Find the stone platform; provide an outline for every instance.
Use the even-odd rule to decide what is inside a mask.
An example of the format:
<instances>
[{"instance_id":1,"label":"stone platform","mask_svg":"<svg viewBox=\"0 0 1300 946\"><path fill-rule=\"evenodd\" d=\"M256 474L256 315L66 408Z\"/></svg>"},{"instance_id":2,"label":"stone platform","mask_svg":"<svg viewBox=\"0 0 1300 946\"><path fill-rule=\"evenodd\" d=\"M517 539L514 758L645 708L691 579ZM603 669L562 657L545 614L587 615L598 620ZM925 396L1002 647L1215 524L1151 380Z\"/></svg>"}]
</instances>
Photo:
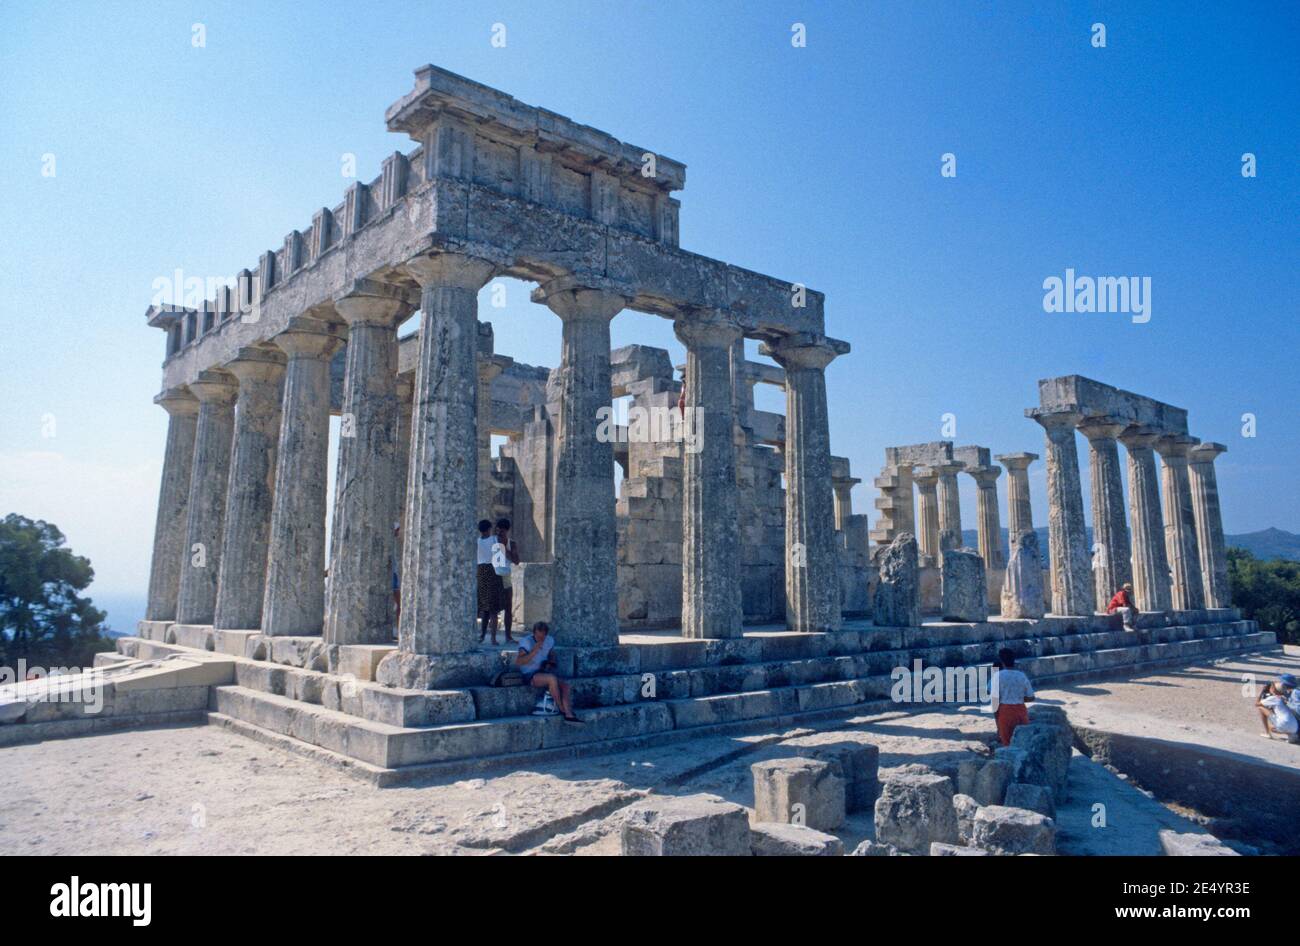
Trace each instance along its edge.
<instances>
[{"instance_id":1,"label":"stone platform","mask_svg":"<svg viewBox=\"0 0 1300 946\"><path fill-rule=\"evenodd\" d=\"M214 682L209 691L207 721L344 767L384 785L424 775L454 774L578 755L599 753L886 708L900 708L891 698L895 667L970 667L989 663L1001 647L1009 647L1039 686L1110 676L1275 645L1275 638L1229 609L1146 615L1138 632L1118 631L1109 617L992 620L978 624L928 623L918 627L888 628L857 620L835 633L798 633L760 626L733 640L689 640L667 631L623 634L616 648L555 648L561 674L571 680L583 726L530 715L538 694L530 688L468 687L431 691L382 687L369 679L387 647L325 647L318 638L267 638L248 632L216 632L201 626L142 622L140 637L119 640L120 655L100 655L103 663L197 656L229 668L228 682Z\"/></svg>"}]
</instances>

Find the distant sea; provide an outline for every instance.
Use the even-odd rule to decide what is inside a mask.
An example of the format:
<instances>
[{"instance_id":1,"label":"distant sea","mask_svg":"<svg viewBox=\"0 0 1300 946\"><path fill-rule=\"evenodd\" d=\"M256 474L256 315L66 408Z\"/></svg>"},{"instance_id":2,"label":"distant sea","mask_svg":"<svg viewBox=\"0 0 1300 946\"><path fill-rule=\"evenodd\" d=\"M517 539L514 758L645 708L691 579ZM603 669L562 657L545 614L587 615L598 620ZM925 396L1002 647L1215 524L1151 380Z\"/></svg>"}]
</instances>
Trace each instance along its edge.
<instances>
[{"instance_id":1,"label":"distant sea","mask_svg":"<svg viewBox=\"0 0 1300 946\"><path fill-rule=\"evenodd\" d=\"M144 618L146 607L146 596L141 596L115 594L107 592L96 592L93 586L87 592L94 606L107 613L106 625L110 637L133 636L136 632L137 623Z\"/></svg>"}]
</instances>

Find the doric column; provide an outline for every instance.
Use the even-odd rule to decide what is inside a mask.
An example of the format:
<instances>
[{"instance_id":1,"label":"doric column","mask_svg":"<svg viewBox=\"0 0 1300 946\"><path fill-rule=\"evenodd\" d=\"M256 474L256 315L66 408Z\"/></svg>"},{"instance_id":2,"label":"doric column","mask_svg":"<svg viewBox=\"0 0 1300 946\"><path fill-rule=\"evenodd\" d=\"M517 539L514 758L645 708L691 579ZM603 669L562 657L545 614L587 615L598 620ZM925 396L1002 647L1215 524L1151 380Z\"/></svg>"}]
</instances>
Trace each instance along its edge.
<instances>
[{"instance_id":1,"label":"doric column","mask_svg":"<svg viewBox=\"0 0 1300 946\"><path fill-rule=\"evenodd\" d=\"M611 407L610 321L628 303L628 295L609 287L591 287L566 277L539 286L532 294L533 301L545 304L563 320L561 360L555 374L560 398L555 440L556 459L553 548L554 552L553 621L566 644L584 646L617 645L618 637L616 568L617 564L613 444L598 438L599 410Z\"/></svg>"},{"instance_id":2,"label":"doric column","mask_svg":"<svg viewBox=\"0 0 1300 946\"><path fill-rule=\"evenodd\" d=\"M994 465L967 468L966 472L975 480L977 487L976 501L978 544L979 551L988 569L1000 568L1005 565L1001 544L1001 530L997 491L997 480L1001 473L1001 467Z\"/></svg>"},{"instance_id":3,"label":"doric column","mask_svg":"<svg viewBox=\"0 0 1300 946\"><path fill-rule=\"evenodd\" d=\"M181 571L189 556L186 547L187 515L199 401L183 387L161 393L155 400L169 415L167 436L157 508L146 620L171 622L176 616Z\"/></svg>"},{"instance_id":4,"label":"doric column","mask_svg":"<svg viewBox=\"0 0 1300 946\"><path fill-rule=\"evenodd\" d=\"M1231 596L1219 497L1214 462L1217 456L1227 449L1222 443L1201 443L1189 451L1189 473L1206 607L1225 608L1231 607Z\"/></svg>"},{"instance_id":5,"label":"doric column","mask_svg":"<svg viewBox=\"0 0 1300 946\"><path fill-rule=\"evenodd\" d=\"M787 625L790 630L805 632L836 631L840 626L840 582L834 522L825 368L835 357L848 351L848 344L818 335L803 333L784 338L764 348L786 371L786 419L785 442L786 512L785 516Z\"/></svg>"},{"instance_id":6,"label":"doric column","mask_svg":"<svg viewBox=\"0 0 1300 946\"><path fill-rule=\"evenodd\" d=\"M918 493L918 517L917 521L920 564L924 566L937 564L940 549L939 508L937 493L938 473L928 466L914 468L913 477Z\"/></svg>"},{"instance_id":7,"label":"doric column","mask_svg":"<svg viewBox=\"0 0 1300 946\"><path fill-rule=\"evenodd\" d=\"M862 481L858 478L847 477L843 478L838 477L833 479L832 484L833 488L835 527L837 531L843 531L849 519L853 514L852 509L852 487Z\"/></svg>"},{"instance_id":8,"label":"doric column","mask_svg":"<svg viewBox=\"0 0 1300 946\"><path fill-rule=\"evenodd\" d=\"M414 375L399 376L396 382L396 393L398 405L395 468L396 514L392 525L403 524L403 538L406 513L410 474L411 434L412 430ZM401 563L400 558L396 565L400 575Z\"/></svg>"},{"instance_id":9,"label":"doric column","mask_svg":"<svg viewBox=\"0 0 1300 946\"><path fill-rule=\"evenodd\" d=\"M1163 436L1154 445L1161 456L1166 548L1170 568L1172 605L1175 610L1189 610L1203 608L1205 603L1188 469L1188 452L1198 440L1187 436Z\"/></svg>"},{"instance_id":10,"label":"doric column","mask_svg":"<svg viewBox=\"0 0 1300 946\"><path fill-rule=\"evenodd\" d=\"M270 523L272 512L285 357L278 351L262 348L244 348L226 368L238 379L239 387L235 408L234 429L217 598L213 624L218 629L261 629Z\"/></svg>"},{"instance_id":11,"label":"doric column","mask_svg":"<svg viewBox=\"0 0 1300 946\"><path fill-rule=\"evenodd\" d=\"M1007 492L1008 498L1008 527L1009 535L1015 535L1021 532L1034 530L1027 468L1040 457L1035 454L1022 452L1002 455L994 457L1008 470Z\"/></svg>"},{"instance_id":12,"label":"doric column","mask_svg":"<svg viewBox=\"0 0 1300 946\"><path fill-rule=\"evenodd\" d=\"M330 359L342 341L341 328L320 319L302 316L291 319L286 329L271 340L289 357L284 381L263 616L262 633L273 636L308 636L322 634L324 615L324 572L326 565L325 533L330 397Z\"/></svg>"},{"instance_id":13,"label":"doric column","mask_svg":"<svg viewBox=\"0 0 1300 946\"><path fill-rule=\"evenodd\" d=\"M1080 616L1093 614L1093 594L1085 520L1083 512L1081 482L1074 431L1082 416L1074 412L1046 412L1035 409L1025 413L1045 428L1048 499L1049 544L1052 614Z\"/></svg>"},{"instance_id":14,"label":"doric column","mask_svg":"<svg viewBox=\"0 0 1300 946\"><path fill-rule=\"evenodd\" d=\"M731 345L741 337L740 327L719 313L693 312L679 316L674 325L675 333L687 348L683 495L682 604L682 636L689 638L726 638L742 636L742 612L739 565L738 489L735 473L734 404L731 374Z\"/></svg>"},{"instance_id":15,"label":"doric column","mask_svg":"<svg viewBox=\"0 0 1300 946\"><path fill-rule=\"evenodd\" d=\"M952 547L957 548L963 546L959 494L956 474L964 468L964 463L955 462L934 465L930 468L938 475L937 489L939 544L940 549L945 548L944 535L951 536Z\"/></svg>"},{"instance_id":16,"label":"doric column","mask_svg":"<svg viewBox=\"0 0 1300 946\"><path fill-rule=\"evenodd\" d=\"M491 427L492 409L491 394L492 382L505 368L490 356L479 357L477 371L478 386L477 415L477 444L478 460L476 513L479 518L492 518L494 488L491 461Z\"/></svg>"},{"instance_id":17,"label":"doric column","mask_svg":"<svg viewBox=\"0 0 1300 946\"><path fill-rule=\"evenodd\" d=\"M188 387L200 402L195 438L194 455L187 508L187 527L177 606L176 622L183 624L209 624L213 621L218 583L233 426L233 406L237 391L236 380L224 371L205 370Z\"/></svg>"},{"instance_id":18,"label":"doric column","mask_svg":"<svg viewBox=\"0 0 1300 946\"><path fill-rule=\"evenodd\" d=\"M1123 584L1132 580L1131 551L1129 530L1126 520L1122 481L1116 438L1126 428L1127 424L1104 418L1086 418L1078 428L1089 441L1090 457L1091 503L1093 523L1093 549L1092 566L1096 610L1105 611L1110 599Z\"/></svg>"},{"instance_id":19,"label":"doric column","mask_svg":"<svg viewBox=\"0 0 1300 946\"><path fill-rule=\"evenodd\" d=\"M376 671L381 683L426 689L483 682L492 665L474 652L477 647L475 565L477 470L477 371L478 343L477 293L496 271L495 263L467 254L439 252L407 262L405 269L421 286L422 327L415 383L406 509L403 530L403 558L398 653L389 655Z\"/></svg>"},{"instance_id":20,"label":"doric column","mask_svg":"<svg viewBox=\"0 0 1300 946\"><path fill-rule=\"evenodd\" d=\"M1160 434L1135 426L1119 435L1128 455L1129 505L1132 540L1131 561L1136 605L1142 612L1163 612L1171 609L1170 578L1166 552L1157 469L1152 447Z\"/></svg>"},{"instance_id":21,"label":"doric column","mask_svg":"<svg viewBox=\"0 0 1300 946\"><path fill-rule=\"evenodd\" d=\"M393 546L393 523L399 512L397 482L398 437L397 360L396 326L410 311L405 291L395 286L367 283L346 297L335 299L334 308L348 325L330 562L330 578L323 639L330 644L383 644L392 640L390 558Z\"/></svg>"}]
</instances>

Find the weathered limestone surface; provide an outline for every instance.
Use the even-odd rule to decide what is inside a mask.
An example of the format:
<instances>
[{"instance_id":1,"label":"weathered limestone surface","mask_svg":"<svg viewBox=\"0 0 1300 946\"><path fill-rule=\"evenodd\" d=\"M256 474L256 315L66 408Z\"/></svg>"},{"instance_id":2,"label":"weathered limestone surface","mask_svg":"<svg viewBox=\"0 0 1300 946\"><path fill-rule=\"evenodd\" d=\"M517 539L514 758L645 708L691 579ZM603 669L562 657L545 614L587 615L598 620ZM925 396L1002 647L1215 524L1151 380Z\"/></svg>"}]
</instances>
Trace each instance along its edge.
<instances>
[{"instance_id":1,"label":"weathered limestone surface","mask_svg":"<svg viewBox=\"0 0 1300 946\"><path fill-rule=\"evenodd\" d=\"M1010 534L1011 551L1001 594L1001 615L1006 618L1040 618L1045 614L1041 558L1037 533L1029 531Z\"/></svg>"},{"instance_id":2,"label":"weathered limestone surface","mask_svg":"<svg viewBox=\"0 0 1300 946\"><path fill-rule=\"evenodd\" d=\"M1008 533L1010 537L1018 533L1034 531L1028 477L1028 468L1039 456L1031 453L1022 452L999 455L995 457L1008 471Z\"/></svg>"},{"instance_id":3,"label":"weathered limestone surface","mask_svg":"<svg viewBox=\"0 0 1300 946\"><path fill-rule=\"evenodd\" d=\"M634 805L622 830L621 847L623 856L749 856L751 852L751 833L746 808L712 795L690 795L673 797L653 796Z\"/></svg>"},{"instance_id":4,"label":"weathered limestone surface","mask_svg":"<svg viewBox=\"0 0 1300 946\"><path fill-rule=\"evenodd\" d=\"M1094 594L1090 571L1086 527L1083 513L1081 485L1074 431L1081 417L1076 413L1066 412L1050 413L1031 409L1025 413L1045 428L1049 521L1049 556L1052 597L1052 614L1079 616L1093 613Z\"/></svg>"},{"instance_id":5,"label":"weathered limestone surface","mask_svg":"<svg viewBox=\"0 0 1300 946\"><path fill-rule=\"evenodd\" d=\"M826 761L801 757L770 760L751 765L755 800L754 819L759 822L797 823L821 831L831 831L843 824L846 813L846 782Z\"/></svg>"},{"instance_id":6,"label":"weathered limestone surface","mask_svg":"<svg viewBox=\"0 0 1300 946\"><path fill-rule=\"evenodd\" d=\"M1201 443L1189 451L1189 472L1206 606L1212 608L1226 608L1232 606L1221 511L1214 462L1218 455L1226 451L1226 447L1218 443Z\"/></svg>"},{"instance_id":7,"label":"weathered limestone surface","mask_svg":"<svg viewBox=\"0 0 1300 946\"><path fill-rule=\"evenodd\" d=\"M1023 750L1027 756L1017 776L1017 781L1045 786L1051 793L1056 803L1061 805L1068 797L1068 772L1072 749L1072 735L1069 727L1031 720L1031 723L1017 727L1013 734L1011 748Z\"/></svg>"},{"instance_id":8,"label":"weathered limestone surface","mask_svg":"<svg viewBox=\"0 0 1300 946\"><path fill-rule=\"evenodd\" d=\"M977 531L979 552L989 570L1004 567L1005 561L1001 544L1001 527L997 491L997 480L1001 473L1001 467L990 465L974 467L967 467L965 471L975 479L977 486Z\"/></svg>"},{"instance_id":9,"label":"weathered limestone surface","mask_svg":"<svg viewBox=\"0 0 1300 946\"><path fill-rule=\"evenodd\" d=\"M1166 548L1171 578L1171 599L1174 610L1190 610L1205 607L1205 601L1188 467L1188 451L1197 442L1194 438L1183 436L1166 436L1157 441L1156 448L1161 456Z\"/></svg>"},{"instance_id":10,"label":"weathered limestone surface","mask_svg":"<svg viewBox=\"0 0 1300 946\"><path fill-rule=\"evenodd\" d=\"M846 809L848 813L871 810L879 790L879 747L873 744L854 741L829 742L803 745L796 742L789 744L799 755L828 763L833 773L845 780Z\"/></svg>"},{"instance_id":11,"label":"weathered limestone surface","mask_svg":"<svg viewBox=\"0 0 1300 946\"><path fill-rule=\"evenodd\" d=\"M165 621L175 620L181 571L186 561L187 512L194 453L199 401L184 388L162 393L154 400L168 412L168 427L155 528L146 620Z\"/></svg>"},{"instance_id":12,"label":"weathered limestone surface","mask_svg":"<svg viewBox=\"0 0 1300 946\"><path fill-rule=\"evenodd\" d=\"M687 437L683 460L682 634L689 638L730 638L742 635L742 615L739 555L738 497L733 424L734 395L731 373L731 348L740 338L740 328L733 322L721 316L712 320L676 321L674 331L687 348L685 423Z\"/></svg>"},{"instance_id":13,"label":"weathered limestone surface","mask_svg":"<svg viewBox=\"0 0 1300 946\"><path fill-rule=\"evenodd\" d=\"M1131 551L1116 438L1126 428L1126 424L1105 418L1088 418L1081 423L1079 429L1088 439L1090 451L1090 470L1093 529L1092 567L1095 593L1094 610L1105 611L1112 596L1122 585L1132 579Z\"/></svg>"},{"instance_id":14,"label":"weathered limestone surface","mask_svg":"<svg viewBox=\"0 0 1300 946\"><path fill-rule=\"evenodd\" d=\"M954 809L957 817L959 842L964 845L970 844L972 839L974 817L980 806L979 802L974 797L959 792L953 796Z\"/></svg>"},{"instance_id":15,"label":"weathered limestone surface","mask_svg":"<svg viewBox=\"0 0 1300 946\"><path fill-rule=\"evenodd\" d=\"M262 628L267 636L320 635L323 626L324 608L326 481L328 470L329 399L329 359L342 341L338 326L316 318L303 317L292 321L288 330L274 339L289 358L285 373L272 514Z\"/></svg>"},{"instance_id":16,"label":"weathered limestone surface","mask_svg":"<svg viewBox=\"0 0 1300 946\"><path fill-rule=\"evenodd\" d=\"M610 321L627 305L628 299L610 286L586 285L561 278L534 289L533 301L543 302L563 320L561 361L558 368L559 412L556 434L556 459L554 517L554 626L566 644L593 646L618 644L617 550L612 444L597 437L599 411L611 406Z\"/></svg>"},{"instance_id":17,"label":"weathered limestone surface","mask_svg":"<svg viewBox=\"0 0 1300 946\"><path fill-rule=\"evenodd\" d=\"M185 624L212 624L215 609L233 429L233 405L237 392L235 379L223 371L206 371L189 388L200 402L195 439L193 464L187 508L186 544L180 579L176 621Z\"/></svg>"},{"instance_id":18,"label":"weathered limestone surface","mask_svg":"<svg viewBox=\"0 0 1300 946\"><path fill-rule=\"evenodd\" d=\"M995 854L1008 855L1030 854L1055 855L1055 841L1056 829L1053 820L1039 813L1017 808L997 805L981 807L975 815L972 840L975 846Z\"/></svg>"},{"instance_id":19,"label":"weathered limestone surface","mask_svg":"<svg viewBox=\"0 0 1300 946\"><path fill-rule=\"evenodd\" d=\"M878 843L895 845L901 851L916 854L927 854L932 842L956 843L958 839L958 822L954 804L954 788L950 778L935 774L900 773L892 776L885 781L875 807L876 839Z\"/></svg>"},{"instance_id":20,"label":"weathered limestone surface","mask_svg":"<svg viewBox=\"0 0 1300 946\"><path fill-rule=\"evenodd\" d=\"M1170 583L1157 471L1152 446L1159 437L1157 433L1140 428L1129 428L1120 437L1128 453L1129 506L1132 535L1132 565L1135 599L1138 608L1144 612L1158 612L1171 610Z\"/></svg>"},{"instance_id":21,"label":"weathered limestone surface","mask_svg":"<svg viewBox=\"0 0 1300 946\"><path fill-rule=\"evenodd\" d=\"M900 533L890 545L878 554L879 578L873 598L873 624L884 627L908 627L921 625L920 582L916 539L909 533Z\"/></svg>"},{"instance_id":22,"label":"weathered limestone surface","mask_svg":"<svg viewBox=\"0 0 1300 946\"><path fill-rule=\"evenodd\" d=\"M470 653L476 648L476 589L471 577L476 559L473 513L477 495L477 367L478 347L477 292L495 273L496 264L483 258L457 253L437 253L407 262L407 271L421 284L421 345L415 385L403 548L399 650L383 659L375 675L385 685L431 688L474 675L486 676L492 668L480 655Z\"/></svg>"},{"instance_id":23,"label":"weathered limestone surface","mask_svg":"<svg viewBox=\"0 0 1300 946\"><path fill-rule=\"evenodd\" d=\"M270 526L272 513L285 358L277 351L269 349L248 349L226 367L238 380L239 388L236 404L218 590L213 625L219 629L257 629L261 627Z\"/></svg>"},{"instance_id":24,"label":"weathered limestone surface","mask_svg":"<svg viewBox=\"0 0 1300 946\"><path fill-rule=\"evenodd\" d=\"M819 335L801 334L784 338L780 342L764 348L786 371L786 589L788 629L820 633L839 629L840 624L840 593L831 483L831 459L824 369L837 356L848 352L849 344Z\"/></svg>"},{"instance_id":25,"label":"weathered limestone surface","mask_svg":"<svg viewBox=\"0 0 1300 946\"><path fill-rule=\"evenodd\" d=\"M839 838L803 825L775 823L760 823L751 826L751 848L754 856L842 856L844 851L843 843Z\"/></svg>"},{"instance_id":26,"label":"weathered limestone surface","mask_svg":"<svg viewBox=\"0 0 1300 946\"><path fill-rule=\"evenodd\" d=\"M410 311L402 291L369 283L335 303L336 312L349 324L335 491L335 506L330 559L330 576L324 638L330 644L387 644L392 638L392 621L390 616L393 526L402 513L398 501L398 421L396 323Z\"/></svg>"},{"instance_id":27,"label":"weathered limestone surface","mask_svg":"<svg viewBox=\"0 0 1300 946\"><path fill-rule=\"evenodd\" d=\"M988 617L988 593L984 560L974 549L951 548L941 552L941 573L942 617L947 621L969 623L986 621Z\"/></svg>"},{"instance_id":28,"label":"weathered limestone surface","mask_svg":"<svg viewBox=\"0 0 1300 946\"><path fill-rule=\"evenodd\" d=\"M959 492L957 475L964 467L963 463L954 462L935 465L930 468L938 475L937 490L939 546L941 551L944 546L946 536L956 547L962 545L962 533Z\"/></svg>"},{"instance_id":29,"label":"weathered limestone surface","mask_svg":"<svg viewBox=\"0 0 1300 946\"><path fill-rule=\"evenodd\" d=\"M938 475L932 467L919 467L914 470L914 480L918 493L918 533L920 562L924 565L932 565L937 562L940 550L939 505L937 493Z\"/></svg>"},{"instance_id":30,"label":"weathered limestone surface","mask_svg":"<svg viewBox=\"0 0 1300 946\"><path fill-rule=\"evenodd\" d=\"M1045 786L1024 782L1016 782L1007 787L1004 804L1008 807L1019 808L1037 812L1050 818L1055 818L1056 814L1051 791Z\"/></svg>"}]
</instances>

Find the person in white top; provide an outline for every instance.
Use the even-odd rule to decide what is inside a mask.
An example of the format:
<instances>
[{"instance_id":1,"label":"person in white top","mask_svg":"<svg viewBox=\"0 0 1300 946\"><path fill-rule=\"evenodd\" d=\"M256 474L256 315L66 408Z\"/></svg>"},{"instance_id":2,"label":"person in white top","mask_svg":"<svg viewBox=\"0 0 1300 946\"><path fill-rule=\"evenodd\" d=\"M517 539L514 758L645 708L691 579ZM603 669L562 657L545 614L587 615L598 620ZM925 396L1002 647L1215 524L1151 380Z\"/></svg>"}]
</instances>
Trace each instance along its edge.
<instances>
[{"instance_id":1,"label":"person in white top","mask_svg":"<svg viewBox=\"0 0 1300 946\"><path fill-rule=\"evenodd\" d=\"M497 541L491 521L483 518L478 524L479 536L477 544L476 584L477 590L477 611L480 623L480 643L491 631L491 644L497 645L497 615L500 610L503 588L501 576L495 571L493 551Z\"/></svg>"},{"instance_id":2,"label":"person in white top","mask_svg":"<svg viewBox=\"0 0 1300 946\"><path fill-rule=\"evenodd\" d=\"M1291 708L1292 698L1296 688L1296 677L1291 674L1283 674L1278 681L1265 685L1256 702L1264 728L1263 737L1270 739L1275 734L1294 740L1300 730L1300 722Z\"/></svg>"},{"instance_id":3,"label":"person in white top","mask_svg":"<svg viewBox=\"0 0 1300 946\"><path fill-rule=\"evenodd\" d=\"M1035 697L1032 685L1025 673L1015 669L1015 654L1008 647L998 651L998 661L992 694L999 741L1004 746L1009 746L1015 728L1029 722L1026 703L1033 701Z\"/></svg>"}]
</instances>

